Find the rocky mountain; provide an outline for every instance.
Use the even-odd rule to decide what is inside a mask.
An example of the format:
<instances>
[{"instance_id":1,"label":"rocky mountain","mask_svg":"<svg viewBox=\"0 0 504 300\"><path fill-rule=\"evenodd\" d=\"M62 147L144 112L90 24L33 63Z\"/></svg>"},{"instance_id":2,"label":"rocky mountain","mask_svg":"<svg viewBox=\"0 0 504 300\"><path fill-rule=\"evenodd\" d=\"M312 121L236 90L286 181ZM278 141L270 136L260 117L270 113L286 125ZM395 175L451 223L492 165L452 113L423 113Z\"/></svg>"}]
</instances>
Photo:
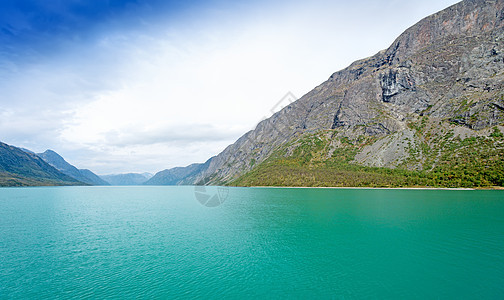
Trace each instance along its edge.
<instances>
[{"instance_id":1,"label":"rocky mountain","mask_svg":"<svg viewBox=\"0 0 504 300\"><path fill-rule=\"evenodd\" d=\"M184 181L207 169L208 167L208 162L203 164L192 164L186 167L178 167L161 171L157 173L150 179L143 184L147 185L176 185L183 184Z\"/></svg>"},{"instance_id":2,"label":"rocky mountain","mask_svg":"<svg viewBox=\"0 0 504 300\"><path fill-rule=\"evenodd\" d=\"M45 152L36 154L40 157L46 162L61 172L81 182L92 185L109 185L109 184L91 171L86 169L78 169L74 166L70 164L62 157L57 153L51 150L46 150Z\"/></svg>"},{"instance_id":3,"label":"rocky mountain","mask_svg":"<svg viewBox=\"0 0 504 300\"><path fill-rule=\"evenodd\" d=\"M148 173L128 173L124 174L120 174L102 175L100 177L111 185L117 186L136 185L141 185L143 184L152 177L152 174Z\"/></svg>"},{"instance_id":4,"label":"rocky mountain","mask_svg":"<svg viewBox=\"0 0 504 300\"><path fill-rule=\"evenodd\" d=\"M62 173L35 154L28 152L16 147L0 142L0 186L22 186L45 185L83 185L85 184L69 176Z\"/></svg>"},{"instance_id":5,"label":"rocky mountain","mask_svg":"<svg viewBox=\"0 0 504 300\"><path fill-rule=\"evenodd\" d=\"M504 0L465 0L431 16L427 17L408 29L395 40L390 47L371 57L354 62L348 67L331 75L328 80L257 126L255 130L248 132L218 155L210 159L200 171L181 180L178 184L299 185L394 185L479 186L504 184L503 143L502 136L504 117Z\"/></svg>"}]
</instances>

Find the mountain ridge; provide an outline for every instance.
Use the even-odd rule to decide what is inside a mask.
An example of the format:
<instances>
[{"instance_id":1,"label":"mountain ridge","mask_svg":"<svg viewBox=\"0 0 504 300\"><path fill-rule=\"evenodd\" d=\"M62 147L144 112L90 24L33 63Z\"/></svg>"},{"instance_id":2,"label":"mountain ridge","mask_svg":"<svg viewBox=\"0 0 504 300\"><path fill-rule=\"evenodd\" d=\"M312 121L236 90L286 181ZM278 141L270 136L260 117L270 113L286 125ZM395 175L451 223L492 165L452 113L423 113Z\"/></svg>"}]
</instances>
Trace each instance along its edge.
<instances>
[{"instance_id":1,"label":"mountain ridge","mask_svg":"<svg viewBox=\"0 0 504 300\"><path fill-rule=\"evenodd\" d=\"M0 186L32 186L36 185L40 186L53 185L85 185L85 184L59 171L35 154L19 148L0 142Z\"/></svg>"},{"instance_id":2,"label":"mountain ridge","mask_svg":"<svg viewBox=\"0 0 504 300\"><path fill-rule=\"evenodd\" d=\"M109 184L91 171L87 169L79 169L69 163L59 154L52 150L48 149L45 152L36 154L49 164L54 167L61 172L81 182L86 183L92 185L109 185Z\"/></svg>"},{"instance_id":3,"label":"mountain ridge","mask_svg":"<svg viewBox=\"0 0 504 300\"><path fill-rule=\"evenodd\" d=\"M203 170L208 167L208 161L205 163L197 163L184 167L177 167L169 169L166 169L157 173L151 178L143 184L146 185L179 185L199 172Z\"/></svg>"},{"instance_id":4,"label":"mountain ridge","mask_svg":"<svg viewBox=\"0 0 504 300\"><path fill-rule=\"evenodd\" d=\"M126 185L141 185L143 184L152 177L152 174L148 173L126 173L122 174L116 174L100 175L100 177L111 185L121 186Z\"/></svg>"},{"instance_id":5,"label":"mountain ridge","mask_svg":"<svg viewBox=\"0 0 504 300\"><path fill-rule=\"evenodd\" d=\"M499 138L504 120L504 22L504 1L465 0L423 19L403 32L388 48L370 57L356 61L346 68L332 74L329 79L271 117L259 123L255 129L246 133L222 152L208 160L206 168L182 180L176 184L249 184L238 179L263 165L276 151L283 150L280 160L291 157L301 146L317 143L316 139L303 145L303 136L324 133L325 147L329 150L324 154L328 160L334 159L333 155L347 150L356 154L345 157L346 162L358 166L381 167L411 171L433 172L439 166L442 172L453 172L442 158L448 154L458 157L464 149L450 149L459 144L462 148L465 140L475 138L481 153L465 153L469 160L478 160L480 154L491 151L483 145L490 142L497 150L494 156L504 154ZM501 179L484 180L485 184L494 184ZM306 152L307 157L316 154Z\"/></svg>"}]
</instances>

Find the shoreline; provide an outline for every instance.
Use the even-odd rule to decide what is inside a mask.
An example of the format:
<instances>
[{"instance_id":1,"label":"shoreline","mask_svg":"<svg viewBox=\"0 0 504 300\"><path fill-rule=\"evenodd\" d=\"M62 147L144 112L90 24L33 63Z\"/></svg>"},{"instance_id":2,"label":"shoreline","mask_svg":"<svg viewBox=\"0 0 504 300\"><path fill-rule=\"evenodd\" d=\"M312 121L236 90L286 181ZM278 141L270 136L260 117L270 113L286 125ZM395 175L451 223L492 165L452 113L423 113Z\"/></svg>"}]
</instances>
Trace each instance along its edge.
<instances>
[{"instance_id":1,"label":"shoreline","mask_svg":"<svg viewBox=\"0 0 504 300\"><path fill-rule=\"evenodd\" d=\"M286 188L309 189L370 189L393 190L457 190L466 191L473 190L471 191L480 190L504 190L504 187L486 188L446 188L424 187L304 187L292 186L294 187L288 186L250 186L247 188L279 188L277 189Z\"/></svg>"},{"instance_id":2,"label":"shoreline","mask_svg":"<svg viewBox=\"0 0 504 300\"><path fill-rule=\"evenodd\" d=\"M238 186L216 185L211 185L208 187L215 187L244 188L260 188L283 189L365 189L388 190L441 190L466 191L489 190L503 190L504 192L504 187L497 186L487 187L461 188L437 187L340 187L336 186L334 187L330 187L296 186ZM102 188L113 187L176 187L179 185L152 185L148 186L144 185L135 185L113 186L103 186L83 185L79 186L75 185L35 185L33 186L0 186L0 188L24 188L57 187L98 187ZM193 187L198 185L181 185L178 187Z\"/></svg>"}]
</instances>

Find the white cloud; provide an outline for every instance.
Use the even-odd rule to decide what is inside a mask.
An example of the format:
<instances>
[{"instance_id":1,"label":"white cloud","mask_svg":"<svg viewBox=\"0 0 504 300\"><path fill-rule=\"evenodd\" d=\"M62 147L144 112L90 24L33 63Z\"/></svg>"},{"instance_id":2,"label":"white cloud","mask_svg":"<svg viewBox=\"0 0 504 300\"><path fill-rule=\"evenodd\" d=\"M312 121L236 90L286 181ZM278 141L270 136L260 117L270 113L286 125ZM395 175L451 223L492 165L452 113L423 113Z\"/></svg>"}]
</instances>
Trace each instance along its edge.
<instances>
[{"instance_id":1,"label":"white cloud","mask_svg":"<svg viewBox=\"0 0 504 300\"><path fill-rule=\"evenodd\" d=\"M398 34L424 16L449 5L455 1L427 1L415 3L400 1L356 1L352 3L317 1L274 4L244 12L213 10L186 23L160 23L138 30L102 32L94 43L72 45L61 55L30 65L9 66L9 71L0 72L2 94L0 98L0 138L19 146L36 147L35 151L53 148L79 167L89 168L99 173L158 171L165 168L205 161L248 130L252 129L289 90L299 97L325 80L334 72L356 60L373 54L389 45Z\"/></svg>"}]
</instances>

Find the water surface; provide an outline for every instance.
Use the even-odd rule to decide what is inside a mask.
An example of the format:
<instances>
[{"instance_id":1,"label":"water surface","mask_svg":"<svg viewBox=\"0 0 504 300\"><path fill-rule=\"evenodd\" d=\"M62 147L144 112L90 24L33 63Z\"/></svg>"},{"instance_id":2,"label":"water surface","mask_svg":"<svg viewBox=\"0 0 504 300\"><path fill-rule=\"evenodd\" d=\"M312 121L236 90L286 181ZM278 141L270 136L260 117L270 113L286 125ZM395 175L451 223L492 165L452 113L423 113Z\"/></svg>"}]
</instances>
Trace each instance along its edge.
<instances>
[{"instance_id":1,"label":"water surface","mask_svg":"<svg viewBox=\"0 0 504 300\"><path fill-rule=\"evenodd\" d=\"M215 208L205 207L196 200L193 187L56 187L52 188L0 188L0 298L195 298L286 298L331 298L342 299L365 298L401 299L450 298L504 299L504 192L498 191L303 189L230 188L225 203Z\"/></svg>"}]
</instances>

